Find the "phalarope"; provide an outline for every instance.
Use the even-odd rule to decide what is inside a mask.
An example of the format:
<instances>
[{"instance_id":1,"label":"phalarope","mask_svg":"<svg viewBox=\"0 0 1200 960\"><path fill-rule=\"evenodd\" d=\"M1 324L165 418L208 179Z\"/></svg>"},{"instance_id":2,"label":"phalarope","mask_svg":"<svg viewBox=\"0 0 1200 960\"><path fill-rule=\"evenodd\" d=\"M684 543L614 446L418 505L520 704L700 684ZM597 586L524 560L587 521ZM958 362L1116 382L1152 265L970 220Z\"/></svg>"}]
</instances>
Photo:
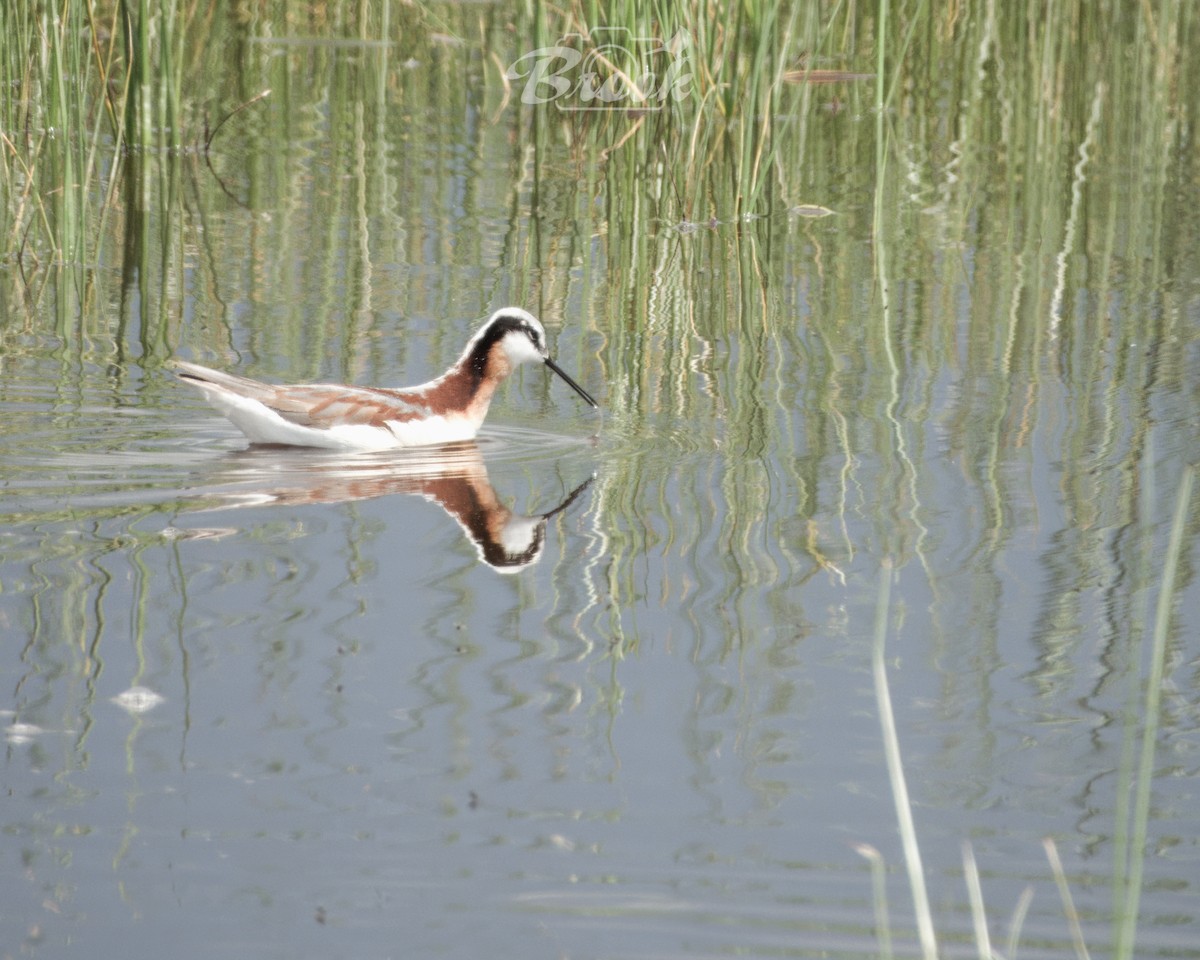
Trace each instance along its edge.
<instances>
[{"instance_id":1,"label":"phalarope","mask_svg":"<svg viewBox=\"0 0 1200 960\"><path fill-rule=\"evenodd\" d=\"M442 376L416 387L396 389L356 387L330 384L273 385L183 361L174 362L179 377L200 389L210 404L232 421L253 443L364 451L456 442L473 439L484 421L496 387L521 363L538 361L553 370L593 408L598 403L549 356L543 326L532 314L518 307L496 310L469 342L460 358Z\"/></svg>"}]
</instances>

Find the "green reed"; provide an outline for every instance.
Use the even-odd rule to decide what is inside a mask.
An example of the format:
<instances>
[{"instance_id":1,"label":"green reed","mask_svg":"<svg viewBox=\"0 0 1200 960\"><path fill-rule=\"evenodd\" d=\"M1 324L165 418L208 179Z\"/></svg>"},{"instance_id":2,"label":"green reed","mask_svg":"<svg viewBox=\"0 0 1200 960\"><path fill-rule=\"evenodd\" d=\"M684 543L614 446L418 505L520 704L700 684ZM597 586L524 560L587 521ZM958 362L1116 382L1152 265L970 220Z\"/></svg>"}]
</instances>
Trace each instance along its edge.
<instances>
[{"instance_id":1,"label":"green reed","mask_svg":"<svg viewBox=\"0 0 1200 960\"><path fill-rule=\"evenodd\" d=\"M1151 790L1154 774L1156 747L1162 712L1162 692L1167 656L1167 641L1175 598L1176 579L1190 512L1193 485L1196 470L1194 466L1185 471L1179 488L1161 575L1153 627L1149 642L1149 669L1143 708L1134 715L1141 718L1142 736L1137 758L1133 808L1129 814L1128 833L1124 823L1119 824L1118 831L1123 846L1128 835L1128 849L1122 849L1117 859L1119 866L1128 863L1128 872L1115 873L1117 900L1114 912L1115 939L1114 958L1129 958L1135 956L1136 934L1143 880Z\"/></svg>"},{"instance_id":2,"label":"green reed","mask_svg":"<svg viewBox=\"0 0 1200 960\"><path fill-rule=\"evenodd\" d=\"M890 564L885 564L881 572L879 594L877 599L872 660L872 669L889 779L893 795L909 884L913 899L920 943L925 960L937 960L938 948L909 794L906 781L885 663L885 651L890 615L890 593L893 571ZM877 915L886 916L886 908L877 908Z\"/></svg>"},{"instance_id":3,"label":"green reed","mask_svg":"<svg viewBox=\"0 0 1200 960\"><path fill-rule=\"evenodd\" d=\"M189 31L196 26L199 2L151 4L141 0L96 0L58 4L42 0L14 0L0 8L0 179L4 189L0 206L1 266L11 268L19 296L12 299L35 309L46 289L53 289L55 310L62 322L98 296L96 267L107 259L109 245L142 247L142 269L160 272L137 239L149 222L164 224L166 238L177 209L178 159L200 143L203 131L194 102L188 111L183 95ZM193 61L210 48L195 44ZM207 37L214 45L222 39L219 31Z\"/></svg>"},{"instance_id":4,"label":"green reed","mask_svg":"<svg viewBox=\"0 0 1200 960\"><path fill-rule=\"evenodd\" d=\"M42 262L79 263L85 261L84 239L89 209L87 195L94 162L94 139L89 138L86 119L89 91L93 83L76 39L87 27L80 5L46 6L26 0L15 0L0 12L0 27L5 41L0 46L0 77L3 81L0 114L3 136L0 142L0 171L5 187L1 226L4 238L4 262L24 271L35 270Z\"/></svg>"},{"instance_id":5,"label":"green reed","mask_svg":"<svg viewBox=\"0 0 1200 960\"><path fill-rule=\"evenodd\" d=\"M727 5L703 0L660 1L649 3L626 2L601 8L595 3L570 4L551 22L540 4L530 10L533 42L544 46L566 36L595 37L597 42L619 41L656 43L687 63L689 96L670 100L667 120L647 124L630 152L657 144L668 161L681 206L680 219L689 217L703 199L698 192L714 172L736 184L733 214L760 212L773 180L779 149L795 126L791 115L799 84L785 82L807 56L820 50L825 29L813 7L783 4L781 0ZM606 121L596 122L620 139L629 131L625 125ZM613 63L613 73L628 76Z\"/></svg>"},{"instance_id":6,"label":"green reed","mask_svg":"<svg viewBox=\"0 0 1200 960\"><path fill-rule=\"evenodd\" d=\"M606 233L608 288L617 290L594 320L642 417L656 407L694 420L697 399L684 382L702 360L699 339L738 335L738 395L722 397L711 428L731 450L762 451L765 437L793 468L792 486L804 492L820 488L791 447L800 422L815 460L828 445L846 461L839 514L854 483L852 447L855 398L868 397L886 414L872 442L892 473L884 484L894 501L879 517L880 538L901 558L924 557L928 547L921 426L932 403L926 371L956 369L987 392L955 433L971 481L983 495L989 551L1000 546L1012 526L1014 494L1001 464L1048 369L1070 367L1078 390L1095 397L1072 422L1068 498L1082 517L1095 512L1094 450L1110 451L1126 404L1144 382L1145 354L1137 356L1116 384L1103 370L1112 360L1094 317L1071 308L1070 296L1140 248L1162 249L1171 243L1159 188L1182 155L1168 147L1180 129L1176 118L1197 103L1197 80L1183 66L1200 45L1200 34L1179 1L1127 25L1121 8L1072 4L1045 17L1035 8L986 3L969 16L928 4L716 5L662 2L604 7L586 2L528 12L527 48L598 27L669 40L688 31L692 93L658 112L616 111L570 116L544 105L526 113L539 159L563 154L590 172L576 210L589 217L587 198L603 196L608 223L644 223L640 231ZM801 238L815 246L823 263L804 330L785 323L756 338L780 311L781 282ZM870 223L843 210L840 231L787 219L801 203L835 207L847 181L859 184L873 171ZM733 463L737 517L760 517L768 506L747 462ZM1133 205L1121 203L1109 169L1138 166L1137 144L1153 142L1152 176L1132 181ZM973 301L962 332L953 298L965 281L961 250L974 251ZM778 402L780 384L814 382L816 403ZM1148 340L1172 336L1179 309L1154 310ZM1147 292L1162 288L1164 258L1134 258L1151 271L1137 285ZM1131 57L1100 57L1104 36L1129 35ZM828 85L796 81L822 67L856 75ZM1149 419L1138 419L1127 459L1135 465ZM849 348L865 352L864 367L834 368ZM873 303L855 302L863 276L876 278ZM894 301L895 289L920 290L927 303ZM831 563L827 542L804 549L819 564ZM729 256L740 265L736 275L706 268ZM870 246L846 241L858 226L870 229ZM789 358L804 358L803 375L788 371ZM978 217L986 197L986 230ZM854 549L843 534L842 556Z\"/></svg>"},{"instance_id":7,"label":"green reed","mask_svg":"<svg viewBox=\"0 0 1200 960\"><path fill-rule=\"evenodd\" d=\"M177 342L187 258L196 282L217 289L243 267L221 262L217 212L229 205L271 210L283 229L252 228L262 265L249 286L294 289L293 305L254 329L254 341L286 353L297 377L316 373L330 343L348 377L380 355L371 289L381 263L416 264L430 247L446 262L485 260L482 238L444 239L445 211L396 231L372 225L406 221L404 172L423 162L401 119L438 101L449 118L469 111L487 117L468 146L507 189L512 222L501 253L511 288L489 277L477 294L479 314L501 294L555 312L572 297L583 301L598 355L580 337L576 360L629 391L631 420L659 413L748 456L730 463L728 543L764 527L774 457L799 501L780 527L803 526L828 494L817 467L826 455L843 462L833 508L844 529L780 537L780 553L748 565L747 577L767 578L778 564L836 566L856 550L844 527L863 443L881 454L891 501L877 523L899 562L926 551L919 425L932 404L929 370L955 370L983 387L976 407L950 431L971 483L983 492L990 550L1012 529L1013 480L1001 462L1049 368L1070 368L1083 402L1070 425L1067 498L1085 520L1096 511L1095 451L1112 451L1126 403L1151 376L1150 360L1135 351L1108 377L1107 317L1071 311L1071 292L1129 269L1144 296L1165 288L1169 302L1147 316L1146 339L1162 343L1182 333L1178 297L1164 271L1186 272L1193 255L1142 257L1173 243L1163 184L1190 156L1183 141L1197 96L1198 28L1181 0L1128 20L1118 6L1071 4L1048 11L987 2L970 14L930 4L653 2L528 4L518 13L340 4L267 6L240 20L194 0L65 3L66 24L39 0L15 0L1 8L0 67L8 90L39 92L3 98L0 218L8 283L27 297L57 261L88 265L64 290L67 318L79 308L93 343L136 336L135 351L161 357ZM600 26L687 46L691 92L660 110L572 114L519 104L502 68L526 50ZM348 173L313 191L280 144L295 154L329 148ZM103 321L105 276L138 277L115 334ZM462 303L437 303L405 274L392 304L452 316ZM234 322L220 308L193 336L208 350L226 350L235 340ZM207 157L198 148L222 118L269 87L275 93L222 128ZM974 252L972 302L964 319L953 306L964 277L963 249ZM816 264L803 318L792 303L800 262ZM864 439L856 407L864 404L886 412ZM1137 418L1126 459L1136 465L1149 420ZM805 204L832 208L836 217L814 222L791 212ZM1126 37L1128 56L1099 56L1108 36ZM1098 174L1114 166L1151 172L1117 183ZM350 59L320 45L354 40L364 46ZM440 165L433 174L436 198L454 188ZM920 299L890 301L884 318L879 296L898 289ZM223 144L244 136L245 154L224 156ZM863 300L861 278L875 277L875 300ZM1131 481L1121 509L1133 514L1137 486ZM842 79L816 83L820 69L846 72ZM208 42L189 46L184 38L203 27ZM314 269L289 267L311 250ZM349 215L350 248L336 227Z\"/></svg>"},{"instance_id":8,"label":"green reed","mask_svg":"<svg viewBox=\"0 0 1200 960\"><path fill-rule=\"evenodd\" d=\"M281 377L315 378L333 354L345 380L408 348L383 310L452 317L510 300L535 306L554 327L579 329L562 361L611 387L610 443L619 448L595 489L606 565L594 615L619 656L638 642L621 609L641 588L638 561L656 553L694 560L673 569L721 569L716 583L665 582L659 599L729 616L731 644L763 633L744 588L838 573L862 549L926 561L928 516L920 472L937 371L950 371L978 392L944 425L946 446L985 515L975 561L985 569L1017 525L1025 492L1006 458L1029 445L1030 411L1059 370L1073 402L1064 435L1065 505L1084 533L1063 562L1104 577L1104 532L1139 523L1150 474L1151 384L1184 379L1182 359L1113 347L1125 338L1106 308L1117 285L1145 316L1140 345L1189 342L1186 278L1197 273L1196 250L1181 247L1168 184L1194 181L1200 27L1184 0L1149 5L984 3L970 11L928 3L783 3L779 0L531 3L510 22L502 12L346 3L257 6L245 22L204 3L8 1L0 5L0 282L31 302L50 289L58 308L50 322L31 309L30 319L69 336L78 324L105 358L162 357L179 344L225 356L244 343L279 360ZM569 114L517 104L502 68L526 50L599 27L688 46L691 92L660 110ZM460 138L481 171L460 202L449 164L433 162L427 207L409 203L409 174L429 161L405 125L433 102L446 117L487 117ZM1146 802L1140 791L1129 813L1133 839L1118 844L1116 886L1122 955L1131 955L1140 891L1133 867L1144 847ZM494 255L487 237L454 235L450 207L486 208L490 190L510 216ZM689 483L650 487L645 431L706 471ZM439 263L486 265L478 290L450 292L420 274L431 249ZM212 312L181 334L186 261ZM228 285L265 304L287 289L289 303L236 317L219 294ZM198 148L225 115L270 87L272 99L223 128L205 157ZM295 157L327 150L337 176L315 185ZM120 292L111 325L100 265L138 287ZM1149 727L1126 772L1148 792ZM431 351L453 356L463 329L449 322L433 334ZM787 590L767 591L775 623L797 619ZM877 543L856 544L845 519L862 509ZM1054 620L1078 623L1077 597L1062 596ZM833 208L829 221L795 215L801 204ZM222 257L223 239L252 253L245 264ZM817 69L870 75L817 84ZM1051 655L1072 642L1064 629L1046 638ZM970 306L957 309L970 252ZM244 136L245 152L223 154L224 137ZM1096 476L1127 477L1116 491L1098 489ZM440 161L460 146L450 125ZM333 42L358 44L352 57L336 55ZM862 462L874 454L881 474L864 476ZM935 611L949 605L931 577ZM856 489L879 491L865 511ZM809 520L840 517L840 532ZM273 219L230 216L241 207ZM205 45L185 41L203 27Z\"/></svg>"}]
</instances>

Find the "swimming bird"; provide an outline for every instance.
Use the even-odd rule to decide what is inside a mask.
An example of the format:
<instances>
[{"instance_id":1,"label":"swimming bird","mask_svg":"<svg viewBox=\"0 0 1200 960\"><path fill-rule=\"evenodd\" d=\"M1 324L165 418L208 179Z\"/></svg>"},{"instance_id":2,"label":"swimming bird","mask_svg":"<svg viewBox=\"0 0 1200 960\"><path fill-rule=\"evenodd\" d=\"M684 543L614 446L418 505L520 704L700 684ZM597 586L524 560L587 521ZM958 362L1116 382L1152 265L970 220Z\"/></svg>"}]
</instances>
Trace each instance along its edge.
<instances>
[{"instance_id":1,"label":"swimming bird","mask_svg":"<svg viewBox=\"0 0 1200 960\"><path fill-rule=\"evenodd\" d=\"M598 407L596 401L549 356L543 325L530 313L517 307L505 307L493 313L468 343L461 357L440 377L419 386L397 389L360 387L329 384L274 385L182 361L174 362L178 376L201 390L210 404L234 423L252 443L312 447L350 451L366 451L464 441L475 437L485 418L496 387L521 363L541 362L563 379L589 406Z\"/></svg>"}]
</instances>

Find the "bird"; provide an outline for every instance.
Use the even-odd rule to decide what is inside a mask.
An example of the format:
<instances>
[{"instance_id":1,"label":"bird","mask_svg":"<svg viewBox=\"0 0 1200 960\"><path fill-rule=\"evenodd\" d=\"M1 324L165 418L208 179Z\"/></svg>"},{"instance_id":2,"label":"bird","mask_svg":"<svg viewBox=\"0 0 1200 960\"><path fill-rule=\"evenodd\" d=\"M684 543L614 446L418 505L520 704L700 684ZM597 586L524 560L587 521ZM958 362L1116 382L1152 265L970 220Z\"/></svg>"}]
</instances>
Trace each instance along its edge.
<instances>
[{"instance_id":1,"label":"bird","mask_svg":"<svg viewBox=\"0 0 1200 960\"><path fill-rule=\"evenodd\" d=\"M440 377L418 386L396 389L326 384L275 385L176 359L175 372L185 382L200 389L209 403L237 426L252 443L366 452L473 440L482 425L497 386L520 364L539 361L559 376L591 407L598 408L596 401L549 356L543 325L527 310L509 306L495 311L467 344L460 358Z\"/></svg>"}]
</instances>

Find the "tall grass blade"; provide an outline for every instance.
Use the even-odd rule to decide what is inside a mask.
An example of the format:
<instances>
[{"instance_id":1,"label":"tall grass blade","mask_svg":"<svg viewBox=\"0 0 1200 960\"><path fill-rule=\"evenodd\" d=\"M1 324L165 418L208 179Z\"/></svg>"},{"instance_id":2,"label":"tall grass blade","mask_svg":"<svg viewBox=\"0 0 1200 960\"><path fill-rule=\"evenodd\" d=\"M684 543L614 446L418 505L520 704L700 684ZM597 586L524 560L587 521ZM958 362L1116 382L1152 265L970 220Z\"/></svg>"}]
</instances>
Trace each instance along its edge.
<instances>
[{"instance_id":1,"label":"tall grass blade","mask_svg":"<svg viewBox=\"0 0 1200 960\"><path fill-rule=\"evenodd\" d=\"M869 862L871 869L876 936L879 946L879 960L892 960L893 955L888 904L887 902L885 864L883 857L876 848L868 844L857 844L854 849Z\"/></svg>"},{"instance_id":2,"label":"tall grass blade","mask_svg":"<svg viewBox=\"0 0 1200 960\"><path fill-rule=\"evenodd\" d=\"M1009 936L1007 942L1007 960L1016 960L1020 934L1033 899L1034 893L1032 886L1027 886L1023 891L1014 910L1013 917L1010 923Z\"/></svg>"},{"instance_id":3,"label":"tall grass blade","mask_svg":"<svg viewBox=\"0 0 1200 960\"><path fill-rule=\"evenodd\" d=\"M1071 931L1073 943L1078 960L1090 960L1078 915L1055 843L1052 838L1044 838L1043 843L1063 905L1064 912Z\"/></svg>"},{"instance_id":4,"label":"tall grass blade","mask_svg":"<svg viewBox=\"0 0 1200 960\"><path fill-rule=\"evenodd\" d=\"M902 762L887 678L884 655L890 600L892 569L890 563L884 563L876 614L872 667L890 783L893 795L922 951L925 960L937 960L937 945L914 822Z\"/></svg>"},{"instance_id":5,"label":"tall grass blade","mask_svg":"<svg viewBox=\"0 0 1200 960\"><path fill-rule=\"evenodd\" d=\"M1179 489L1162 575L1162 583L1156 607L1144 717L1144 724L1132 821L1127 889L1123 915L1116 918L1117 942L1114 955L1118 960L1133 957L1142 884L1151 790L1161 709L1161 691L1165 669L1167 639L1174 596L1174 587L1190 503L1195 470L1193 465L1185 471Z\"/></svg>"},{"instance_id":6,"label":"tall grass blade","mask_svg":"<svg viewBox=\"0 0 1200 960\"><path fill-rule=\"evenodd\" d=\"M978 868L970 841L963 841L962 852L964 867L964 876L968 891L973 927L977 949L980 960L990 960L994 957L989 936Z\"/></svg>"},{"instance_id":7,"label":"tall grass blade","mask_svg":"<svg viewBox=\"0 0 1200 960\"><path fill-rule=\"evenodd\" d=\"M1132 820L1130 808L1135 790L1134 767L1138 760L1137 737L1141 714L1142 686L1141 655L1134 638L1149 635L1149 585L1153 580L1153 548L1152 519L1156 513L1154 492L1156 488L1155 459L1151 434L1147 441L1144 457L1145 465L1140 487L1136 526L1138 550L1137 561L1137 582L1132 605L1127 653L1128 689L1122 717L1122 745L1116 780L1117 787L1114 808L1112 883L1114 943L1122 941L1120 929L1124 924L1129 881L1128 864Z\"/></svg>"}]
</instances>

